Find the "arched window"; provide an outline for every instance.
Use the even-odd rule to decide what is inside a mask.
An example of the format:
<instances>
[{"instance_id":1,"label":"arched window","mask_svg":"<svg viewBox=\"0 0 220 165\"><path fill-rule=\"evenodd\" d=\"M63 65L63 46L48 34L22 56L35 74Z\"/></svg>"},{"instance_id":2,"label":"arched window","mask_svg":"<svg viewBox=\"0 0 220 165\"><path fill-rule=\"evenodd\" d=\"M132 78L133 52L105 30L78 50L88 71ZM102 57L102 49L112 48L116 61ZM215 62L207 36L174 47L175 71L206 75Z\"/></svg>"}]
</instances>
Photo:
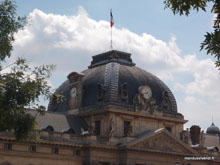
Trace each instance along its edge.
<instances>
[{"instance_id":1,"label":"arched window","mask_svg":"<svg viewBox=\"0 0 220 165\"><path fill-rule=\"evenodd\" d=\"M45 128L41 128L41 131L54 132L54 128L50 125Z\"/></svg>"},{"instance_id":2,"label":"arched window","mask_svg":"<svg viewBox=\"0 0 220 165\"><path fill-rule=\"evenodd\" d=\"M45 130L49 132L54 132L54 128L53 127L49 125L50 126L47 126Z\"/></svg>"}]
</instances>

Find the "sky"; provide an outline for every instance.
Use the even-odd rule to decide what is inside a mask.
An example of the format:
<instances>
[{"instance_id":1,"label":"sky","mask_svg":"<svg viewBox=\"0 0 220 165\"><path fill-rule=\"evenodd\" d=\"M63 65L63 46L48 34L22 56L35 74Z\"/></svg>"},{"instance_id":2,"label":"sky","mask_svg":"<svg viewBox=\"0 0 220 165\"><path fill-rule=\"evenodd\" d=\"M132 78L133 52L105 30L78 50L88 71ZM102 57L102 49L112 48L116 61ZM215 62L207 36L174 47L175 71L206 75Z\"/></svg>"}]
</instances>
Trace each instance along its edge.
<instances>
[{"instance_id":1,"label":"sky","mask_svg":"<svg viewBox=\"0 0 220 165\"><path fill-rule=\"evenodd\" d=\"M213 118L215 125L220 126L220 113L219 109L220 105L220 75L214 64L214 59L204 51L200 51L200 44L204 39L204 33L212 31L212 27L214 15L210 13L211 8L208 5L207 12L198 12L193 11L188 17L184 16L174 15L170 9L164 10L163 0L151 1L141 0L137 1L127 0L92 0L86 0L82 1L78 0L66 0L62 1L56 0L46 0L42 1L30 0L17 0L17 14L21 16L26 15L28 19L28 23L23 30L17 33L11 60L12 61L18 56L26 58L31 66L43 64L56 64L56 69L49 80L53 88L56 88L67 79L66 76L73 71L84 71L90 64L92 56L110 50L110 9L112 9L115 24L112 30L113 34L113 48L117 50L128 52L132 54L132 58L138 67L154 74L167 84L173 93L177 101L178 111L184 115L185 119L190 121L184 127L188 128L192 125L198 125L205 131L211 124Z\"/></svg>"}]
</instances>

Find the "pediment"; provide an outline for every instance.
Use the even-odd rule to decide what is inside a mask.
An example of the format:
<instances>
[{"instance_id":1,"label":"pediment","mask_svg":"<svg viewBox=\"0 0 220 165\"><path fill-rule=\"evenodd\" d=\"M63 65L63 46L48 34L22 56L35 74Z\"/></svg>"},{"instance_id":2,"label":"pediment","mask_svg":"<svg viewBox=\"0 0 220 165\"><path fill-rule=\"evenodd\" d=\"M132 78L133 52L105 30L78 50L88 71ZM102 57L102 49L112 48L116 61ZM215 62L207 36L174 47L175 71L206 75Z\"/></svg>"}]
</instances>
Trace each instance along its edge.
<instances>
[{"instance_id":1,"label":"pediment","mask_svg":"<svg viewBox=\"0 0 220 165\"><path fill-rule=\"evenodd\" d=\"M161 131L151 133L151 134L140 138L135 140L126 146L129 148L144 150L156 151L161 152L166 152L184 154L197 154L197 152L179 140L170 133L167 131L163 129L159 130Z\"/></svg>"}]
</instances>

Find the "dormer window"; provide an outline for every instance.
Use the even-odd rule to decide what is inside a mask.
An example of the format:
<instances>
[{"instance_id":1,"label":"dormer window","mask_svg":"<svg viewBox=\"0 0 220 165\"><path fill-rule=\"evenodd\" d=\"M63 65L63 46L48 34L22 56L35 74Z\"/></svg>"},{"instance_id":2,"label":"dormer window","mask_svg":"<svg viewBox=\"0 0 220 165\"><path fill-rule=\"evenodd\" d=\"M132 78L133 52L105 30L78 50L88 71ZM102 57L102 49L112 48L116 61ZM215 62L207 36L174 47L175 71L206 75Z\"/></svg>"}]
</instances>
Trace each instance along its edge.
<instances>
[{"instance_id":1,"label":"dormer window","mask_svg":"<svg viewBox=\"0 0 220 165\"><path fill-rule=\"evenodd\" d=\"M50 126L48 126L43 130L49 132L54 132L54 128L53 127L49 125Z\"/></svg>"},{"instance_id":2,"label":"dormer window","mask_svg":"<svg viewBox=\"0 0 220 165\"><path fill-rule=\"evenodd\" d=\"M75 130L74 132L73 128L68 128L64 130L63 129L63 133L75 134Z\"/></svg>"}]
</instances>

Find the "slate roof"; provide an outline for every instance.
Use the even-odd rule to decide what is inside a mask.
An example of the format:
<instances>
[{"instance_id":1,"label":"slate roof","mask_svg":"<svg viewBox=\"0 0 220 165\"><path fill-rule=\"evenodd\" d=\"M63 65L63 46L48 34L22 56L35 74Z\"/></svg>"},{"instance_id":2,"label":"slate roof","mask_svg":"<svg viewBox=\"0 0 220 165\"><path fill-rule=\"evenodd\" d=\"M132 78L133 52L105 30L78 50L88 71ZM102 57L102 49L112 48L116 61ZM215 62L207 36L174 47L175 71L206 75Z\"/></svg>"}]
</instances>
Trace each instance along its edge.
<instances>
[{"instance_id":1,"label":"slate roof","mask_svg":"<svg viewBox=\"0 0 220 165\"><path fill-rule=\"evenodd\" d=\"M98 106L108 104L116 104L122 107L127 105L128 106L134 106L134 99L138 92L138 88L143 85L148 85L152 90L152 96L155 100L160 110L167 114L177 114L177 105L174 96L168 87L158 78L154 75L135 66L131 58L131 54L114 50L97 55L93 56L93 60L87 70L82 72L84 75L82 83L83 88L81 108ZM67 80L59 87L55 93L56 94L58 93L64 95L65 100L61 103L57 103L54 98L50 103L48 107L48 111L63 112L67 112L69 108L69 100L70 96L69 81ZM162 106L162 95L165 91L168 93L169 101L169 105L165 110ZM99 101L97 98L98 89L97 87L98 83L102 85L105 91L103 100ZM121 86L126 83L127 85L128 91L128 96L127 100L123 100L121 96Z\"/></svg>"},{"instance_id":2,"label":"slate roof","mask_svg":"<svg viewBox=\"0 0 220 165\"><path fill-rule=\"evenodd\" d=\"M38 124L41 130L47 128L48 126L52 126L54 130L54 132L63 132L69 129L70 128L72 128L76 134L81 134L81 128L82 128L85 130L83 131L88 130L88 126L84 119L81 118L77 116L62 113L46 112L44 116L39 115L36 111L32 110L28 110L28 114L29 113L35 116L36 116L36 121Z\"/></svg>"}]
</instances>

